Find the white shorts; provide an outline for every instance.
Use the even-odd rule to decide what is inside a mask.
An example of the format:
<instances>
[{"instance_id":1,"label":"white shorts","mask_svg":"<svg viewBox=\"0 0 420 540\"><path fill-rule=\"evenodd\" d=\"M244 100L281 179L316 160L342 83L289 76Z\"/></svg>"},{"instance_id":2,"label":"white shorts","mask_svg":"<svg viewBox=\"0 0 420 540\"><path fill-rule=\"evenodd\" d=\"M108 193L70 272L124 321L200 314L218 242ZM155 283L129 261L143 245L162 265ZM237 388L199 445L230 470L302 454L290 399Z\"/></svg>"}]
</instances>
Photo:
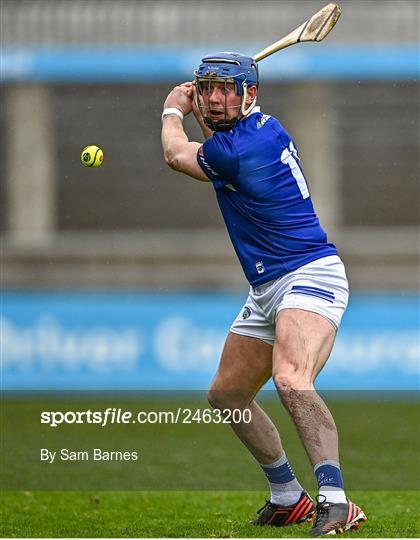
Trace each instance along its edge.
<instances>
[{"instance_id":1,"label":"white shorts","mask_svg":"<svg viewBox=\"0 0 420 540\"><path fill-rule=\"evenodd\" d=\"M260 339L272 345L274 345L276 317L280 310L291 308L296 308L317 313L324 316L337 330L348 302L349 290L344 265L339 257L335 255L315 260L280 278L273 280L255 288L251 287L247 300L231 327L231 332Z\"/></svg>"}]
</instances>

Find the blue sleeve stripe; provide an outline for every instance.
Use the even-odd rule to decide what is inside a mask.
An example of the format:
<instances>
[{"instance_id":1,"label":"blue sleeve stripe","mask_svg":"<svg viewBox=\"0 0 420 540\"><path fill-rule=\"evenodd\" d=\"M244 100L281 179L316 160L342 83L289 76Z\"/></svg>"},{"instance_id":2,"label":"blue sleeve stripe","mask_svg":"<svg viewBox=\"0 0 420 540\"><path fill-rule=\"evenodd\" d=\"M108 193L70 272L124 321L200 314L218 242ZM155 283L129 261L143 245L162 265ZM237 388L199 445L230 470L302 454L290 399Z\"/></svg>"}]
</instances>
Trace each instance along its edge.
<instances>
[{"instance_id":1,"label":"blue sleeve stripe","mask_svg":"<svg viewBox=\"0 0 420 540\"><path fill-rule=\"evenodd\" d=\"M211 180L213 179L211 176L209 171L206 167L204 161L204 157L199 154L199 152L198 150L196 157L199 165L208 178Z\"/></svg>"}]
</instances>

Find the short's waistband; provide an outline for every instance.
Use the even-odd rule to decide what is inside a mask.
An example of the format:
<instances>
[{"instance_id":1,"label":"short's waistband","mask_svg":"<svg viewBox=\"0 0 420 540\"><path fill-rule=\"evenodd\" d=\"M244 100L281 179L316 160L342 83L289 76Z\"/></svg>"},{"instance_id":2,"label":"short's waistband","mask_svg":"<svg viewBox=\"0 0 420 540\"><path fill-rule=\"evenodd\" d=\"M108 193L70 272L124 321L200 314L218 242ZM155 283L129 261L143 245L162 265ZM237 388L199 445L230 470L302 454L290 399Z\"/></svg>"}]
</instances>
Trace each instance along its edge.
<instances>
[{"instance_id":1,"label":"short's waistband","mask_svg":"<svg viewBox=\"0 0 420 540\"><path fill-rule=\"evenodd\" d=\"M258 296L265 293L275 282L282 278L286 275L296 273L294 272L299 272L302 268L320 265L328 263L342 263L342 262L339 256L334 254L335 255L328 255L312 261L303 265L292 271L287 274L283 274L276 278L259 285L255 288L251 286L251 291Z\"/></svg>"}]
</instances>

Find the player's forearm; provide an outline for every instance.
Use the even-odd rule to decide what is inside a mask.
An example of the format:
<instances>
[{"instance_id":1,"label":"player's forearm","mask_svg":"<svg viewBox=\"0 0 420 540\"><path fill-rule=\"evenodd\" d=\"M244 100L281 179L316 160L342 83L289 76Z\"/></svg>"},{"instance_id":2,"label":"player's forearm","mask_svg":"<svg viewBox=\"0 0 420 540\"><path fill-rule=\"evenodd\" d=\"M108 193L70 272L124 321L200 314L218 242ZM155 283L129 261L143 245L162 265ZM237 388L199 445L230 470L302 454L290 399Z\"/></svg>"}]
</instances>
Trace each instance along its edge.
<instances>
[{"instance_id":1,"label":"player's forearm","mask_svg":"<svg viewBox=\"0 0 420 540\"><path fill-rule=\"evenodd\" d=\"M182 122L177 116L170 116L163 119L161 138L165 161L169 166L178 153L182 150L182 146L188 143L188 138L183 128Z\"/></svg>"},{"instance_id":2,"label":"player's forearm","mask_svg":"<svg viewBox=\"0 0 420 540\"><path fill-rule=\"evenodd\" d=\"M177 166L178 157L182 152L182 151L189 142L188 138L183 128L182 122L177 116L169 116L163 119L161 138L165 162L173 169L177 170Z\"/></svg>"}]
</instances>

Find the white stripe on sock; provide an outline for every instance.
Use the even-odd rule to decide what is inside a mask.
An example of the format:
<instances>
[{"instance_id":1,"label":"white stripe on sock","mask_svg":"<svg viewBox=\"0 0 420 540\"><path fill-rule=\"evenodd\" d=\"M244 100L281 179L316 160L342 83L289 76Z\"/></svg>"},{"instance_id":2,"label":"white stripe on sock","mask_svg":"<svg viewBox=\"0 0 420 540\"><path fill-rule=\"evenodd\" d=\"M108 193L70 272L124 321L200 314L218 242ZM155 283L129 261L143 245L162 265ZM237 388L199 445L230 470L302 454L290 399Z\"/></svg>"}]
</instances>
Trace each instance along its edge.
<instances>
[{"instance_id":1,"label":"white stripe on sock","mask_svg":"<svg viewBox=\"0 0 420 540\"><path fill-rule=\"evenodd\" d=\"M332 486L323 486L319 491L319 495L326 497L326 502L337 504L342 503L347 504L347 499L345 493L345 491L339 488Z\"/></svg>"}]
</instances>

